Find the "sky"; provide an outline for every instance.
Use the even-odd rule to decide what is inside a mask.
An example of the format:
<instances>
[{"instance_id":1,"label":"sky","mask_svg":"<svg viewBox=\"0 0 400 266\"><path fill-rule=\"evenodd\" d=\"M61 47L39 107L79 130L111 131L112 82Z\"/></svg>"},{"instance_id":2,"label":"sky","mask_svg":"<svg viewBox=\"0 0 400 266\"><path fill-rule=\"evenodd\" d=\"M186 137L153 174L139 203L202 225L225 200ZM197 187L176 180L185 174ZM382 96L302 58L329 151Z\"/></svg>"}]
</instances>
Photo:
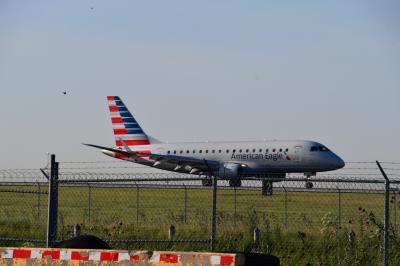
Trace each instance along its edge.
<instances>
[{"instance_id":1,"label":"sky","mask_svg":"<svg viewBox=\"0 0 400 266\"><path fill-rule=\"evenodd\" d=\"M329 147L346 161L400 161L400 1L394 1L129 1L20 1L2 0L0 4L0 83L2 120L0 124L0 169L43 167L47 161L47 153L55 153L58 161L83 161L114 160L80 143L92 143L111 147L114 143L106 99L107 95L119 95L147 133L164 141L246 140L279 139L302 139L319 141Z\"/></svg>"}]
</instances>

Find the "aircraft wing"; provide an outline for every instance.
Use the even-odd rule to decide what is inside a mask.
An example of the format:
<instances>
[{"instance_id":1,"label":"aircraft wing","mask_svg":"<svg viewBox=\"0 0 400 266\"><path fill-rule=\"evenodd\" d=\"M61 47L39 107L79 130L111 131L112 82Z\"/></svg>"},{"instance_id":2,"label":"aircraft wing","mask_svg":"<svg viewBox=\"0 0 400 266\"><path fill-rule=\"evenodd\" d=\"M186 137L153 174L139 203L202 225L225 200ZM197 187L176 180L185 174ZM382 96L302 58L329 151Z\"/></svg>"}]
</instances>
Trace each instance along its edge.
<instances>
[{"instance_id":1,"label":"aircraft wing","mask_svg":"<svg viewBox=\"0 0 400 266\"><path fill-rule=\"evenodd\" d=\"M204 171L208 172L213 171L217 169L219 165L219 162L210 160L192 158L190 157L171 155L165 155L153 154L153 153L149 155L150 159L152 159L156 160L156 165L159 164L166 162L165 163L175 164L176 166L175 170L177 170L186 166L190 166L191 168L196 169L200 171Z\"/></svg>"},{"instance_id":2,"label":"aircraft wing","mask_svg":"<svg viewBox=\"0 0 400 266\"><path fill-rule=\"evenodd\" d=\"M148 157L153 160L155 160L154 166L164 163L175 164L176 166L175 170L181 169L186 166L190 166L192 169L196 169L200 171L210 172L216 170L219 166L219 162L211 160L199 159L189 157L173 155L164 155L138 151L127 150L123 150L112 148L91 144L88 144L82 143L85 145L96 148L118 153L128 157L133 157L137 156L144 157Z\"/></svg>"}]
</instances>

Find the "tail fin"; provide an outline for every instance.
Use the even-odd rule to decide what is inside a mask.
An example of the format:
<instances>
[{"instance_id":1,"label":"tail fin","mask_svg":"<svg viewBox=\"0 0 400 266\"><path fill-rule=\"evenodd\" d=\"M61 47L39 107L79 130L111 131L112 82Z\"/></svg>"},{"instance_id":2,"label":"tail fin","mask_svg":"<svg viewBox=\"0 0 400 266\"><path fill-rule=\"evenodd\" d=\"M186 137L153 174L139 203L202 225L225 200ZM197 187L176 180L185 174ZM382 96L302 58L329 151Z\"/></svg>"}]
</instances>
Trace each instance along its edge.
<instances>
[{"instance_id":1,"label":"tail fin","mask_svg":"<svg viewBox=\"0 0 400 266\"><path fill-rule=\"evenodd\" d=\"M120 147L124 145L121 140L128 146L145 145L149 145L150 143L149 137L146 135L138 123L126 107L122 101L119 96L107 96L111 118L116 144L116 146Z\"/></svg>"}]
</instances>

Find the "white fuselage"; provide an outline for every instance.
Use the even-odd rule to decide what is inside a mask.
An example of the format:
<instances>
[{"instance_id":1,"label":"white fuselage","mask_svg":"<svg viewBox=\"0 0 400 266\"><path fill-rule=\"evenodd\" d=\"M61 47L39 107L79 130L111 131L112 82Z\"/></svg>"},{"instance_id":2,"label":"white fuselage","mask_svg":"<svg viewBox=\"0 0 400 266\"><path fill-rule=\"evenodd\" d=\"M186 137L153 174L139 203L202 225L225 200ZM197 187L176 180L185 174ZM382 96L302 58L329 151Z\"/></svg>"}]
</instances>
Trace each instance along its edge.
<instances>
[{"instance_id":1,"label":"white fuselage","mask_svg":"<svg viewBox=\"0 0 400 266\"><path fill-rule=\"evenodd\" d=\"M148 151L152 153L163 155L171 155L182 156L202 160L210 160L219 162L222 165L231 163L243 165L243 176L261 175L265 175L277 173L313 173L334 170L344 167L344 162L341 158L321 144L313 141L283 141L275 140L273 141L249 141L227 142L198 142L176 143L164 143L139 146L131 146L132 151ZM123 158L123 159L137 163L155 167L159 169L184 173L193 173L192 167L182 167L178 169L176 164L166 163L162 162L155 164L155 161L145 157ZM115 153L104 150L103 153L115 158Z\"/></svg>"}]
</instances>

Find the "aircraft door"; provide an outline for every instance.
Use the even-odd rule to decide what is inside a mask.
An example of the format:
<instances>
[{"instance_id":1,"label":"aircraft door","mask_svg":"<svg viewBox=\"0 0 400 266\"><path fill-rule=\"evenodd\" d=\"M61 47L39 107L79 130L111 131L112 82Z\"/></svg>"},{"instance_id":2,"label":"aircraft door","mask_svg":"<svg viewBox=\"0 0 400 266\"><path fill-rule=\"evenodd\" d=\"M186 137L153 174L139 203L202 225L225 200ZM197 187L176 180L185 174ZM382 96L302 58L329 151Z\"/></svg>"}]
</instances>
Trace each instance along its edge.
<instances>
[{"instance_id":1,"label":"aircraft door","mask_svg":"<svg viewBox=\"0 0 400 266\"><path fill-rule=\"evenodd\" d=\"M294 161L300 162L301 160L301 154L302 146L295 146L294 149Z\"/></svg>"}]
</instances>

